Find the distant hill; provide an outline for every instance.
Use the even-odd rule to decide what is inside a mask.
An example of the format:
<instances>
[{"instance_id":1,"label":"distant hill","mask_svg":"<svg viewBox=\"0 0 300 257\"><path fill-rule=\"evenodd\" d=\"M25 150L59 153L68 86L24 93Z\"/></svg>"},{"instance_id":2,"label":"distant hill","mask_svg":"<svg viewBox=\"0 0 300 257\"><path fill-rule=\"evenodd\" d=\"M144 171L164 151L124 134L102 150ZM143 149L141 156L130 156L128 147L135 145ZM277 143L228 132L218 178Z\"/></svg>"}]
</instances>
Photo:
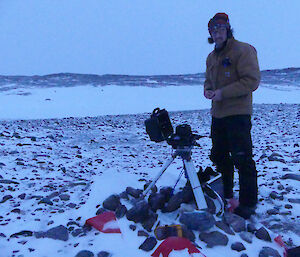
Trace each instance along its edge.
<instances>
[{"instance_id":1,"label":"distant hill","mask_svg":"<svg viewBox=\"0 0 300 257\"><path fill-rule=\"evenodd\" d=\"M161 86L182 85L198 85L204 83L205 73L174 75L152 75L144 76L122 75L118 75L108 74L104 75L84 74L62 73L52 74L41 76L0 76L0 91L5 91L13 88L28 87L71 87L81 85L87 85L100 86L115 85L144 86L157 87ZM300 68L287 68L283 69L267 70L262 71L262 75L261 84L295 86L300 87Z\"/></svg>"}]
</instances>

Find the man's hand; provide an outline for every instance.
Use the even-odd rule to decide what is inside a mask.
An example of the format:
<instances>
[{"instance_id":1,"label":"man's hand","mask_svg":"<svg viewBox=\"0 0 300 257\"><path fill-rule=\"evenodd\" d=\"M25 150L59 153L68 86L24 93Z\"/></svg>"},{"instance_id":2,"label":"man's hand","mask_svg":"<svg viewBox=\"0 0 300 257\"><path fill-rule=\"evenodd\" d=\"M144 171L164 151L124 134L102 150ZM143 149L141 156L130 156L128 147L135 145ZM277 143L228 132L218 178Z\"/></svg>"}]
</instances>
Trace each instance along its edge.
<instances>
[{"instance_id":1,"label":"man's hand","mask_svg":"<svg viewBox=\"0 0 300 257\"><path fill-rule=\"evenodd\" d=\"M210 99L211 99L215 96L215 92L212 90L204 90L204 94L205 98Z\"/></svg>"},{"instance_id":2,"label":"man's hand","mask_svg":"<svg viewBox=\"0 0 300 257\"><path fill-rule=\"evenodd\" d=\"M218 89L214 91L214 95L211 99L214 101L218 101L222 100L222 91L219 89Z\"/></svg>"}]
</instances>

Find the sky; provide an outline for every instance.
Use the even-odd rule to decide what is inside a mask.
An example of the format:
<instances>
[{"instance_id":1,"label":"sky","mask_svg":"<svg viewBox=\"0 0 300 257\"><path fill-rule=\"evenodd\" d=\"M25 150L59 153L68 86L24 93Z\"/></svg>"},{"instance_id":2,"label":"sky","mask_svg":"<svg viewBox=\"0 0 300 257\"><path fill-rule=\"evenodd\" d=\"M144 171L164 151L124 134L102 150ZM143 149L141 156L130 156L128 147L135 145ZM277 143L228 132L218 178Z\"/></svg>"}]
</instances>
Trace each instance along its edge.
<instances>
[{"instance_id":1,"label":"sky","mask_svg":"<svg viewBox=\"0 0 300 257\"><path fill-rule=\"evenodd\" d=\"M208 31L206 26L210 18L217 12L225 12L229 15L236 39L252 44L256 47L261 70L268 69L292 67L300 67L300 55L299 51L300 35L297 28L300 5L300 0L262 0L244 1L228 0L224 1L218 0L211 1L207 0L116 0L110 1L93 0L0 0L0 75L41 75L64 72L95 74L121 74L136 75L183 74L205 72L205 59L214 46L207 44Z\"/></svg>"}]
</instances>

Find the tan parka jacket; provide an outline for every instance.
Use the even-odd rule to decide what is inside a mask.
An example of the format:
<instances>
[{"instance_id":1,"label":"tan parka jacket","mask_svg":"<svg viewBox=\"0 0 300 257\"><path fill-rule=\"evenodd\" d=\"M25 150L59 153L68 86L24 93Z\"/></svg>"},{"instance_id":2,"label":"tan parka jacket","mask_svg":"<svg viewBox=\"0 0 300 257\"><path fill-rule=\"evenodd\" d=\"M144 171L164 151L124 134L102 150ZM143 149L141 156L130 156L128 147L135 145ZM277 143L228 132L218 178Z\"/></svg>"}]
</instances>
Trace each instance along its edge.
<instances>
[{"instance_id":1,"label":"tan parka jacket","mask_svg":"<svg viewBox=\"0 0 300 257\"><path fill-rule=\"evenodd\" d=\"M211 52L207 58L206 65L206 79L204 85L205 90L211 89L212 90L221 89L222 101L212 101L211 113L213 117L220 118L234 115L247 114L252 114L252 92L258 88L260 80L260 72L257 57L256 49L252 46L246 43L240 42L232 38L227 40L226 46L219 53L215 50Z\"/></svg>"}]
</instances>

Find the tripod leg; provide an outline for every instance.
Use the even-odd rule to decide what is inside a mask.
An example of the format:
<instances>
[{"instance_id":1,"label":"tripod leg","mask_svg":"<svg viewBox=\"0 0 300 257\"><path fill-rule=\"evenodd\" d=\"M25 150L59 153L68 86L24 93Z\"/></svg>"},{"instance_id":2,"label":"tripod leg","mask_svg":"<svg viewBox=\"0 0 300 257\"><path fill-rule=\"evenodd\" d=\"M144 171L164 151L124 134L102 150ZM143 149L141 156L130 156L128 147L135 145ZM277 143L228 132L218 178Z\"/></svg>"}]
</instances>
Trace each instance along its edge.
<instances>
[{"instance_id":1,"label":"tripod leg","mask_svg":"<svg viewBox=\"0 0 300 257\"><path fill-rule=\"evenodd\" d=\"M158 180L168 167L169 167L176 157L175 155L173 156L171 157L173 158L168 159L168 160L163 166L161 170L150 184L150 185L144 190L143 195L144 198L147 194L156 183Z\"/></svg>"},{"instance_id":2,"label":"tripod leg","mask_svg":"<svg viewBox=\"0 0 300 257\"><path fill-rule=\"evenodd\" d=\"M208 207L203 193L202 188L200 183L192 160L183 160L186 170L188 177L188 178L190 181L194 195L196 200L197 206L199 210L203 209L207 209Z\"/></svg>"}]
</instances>

